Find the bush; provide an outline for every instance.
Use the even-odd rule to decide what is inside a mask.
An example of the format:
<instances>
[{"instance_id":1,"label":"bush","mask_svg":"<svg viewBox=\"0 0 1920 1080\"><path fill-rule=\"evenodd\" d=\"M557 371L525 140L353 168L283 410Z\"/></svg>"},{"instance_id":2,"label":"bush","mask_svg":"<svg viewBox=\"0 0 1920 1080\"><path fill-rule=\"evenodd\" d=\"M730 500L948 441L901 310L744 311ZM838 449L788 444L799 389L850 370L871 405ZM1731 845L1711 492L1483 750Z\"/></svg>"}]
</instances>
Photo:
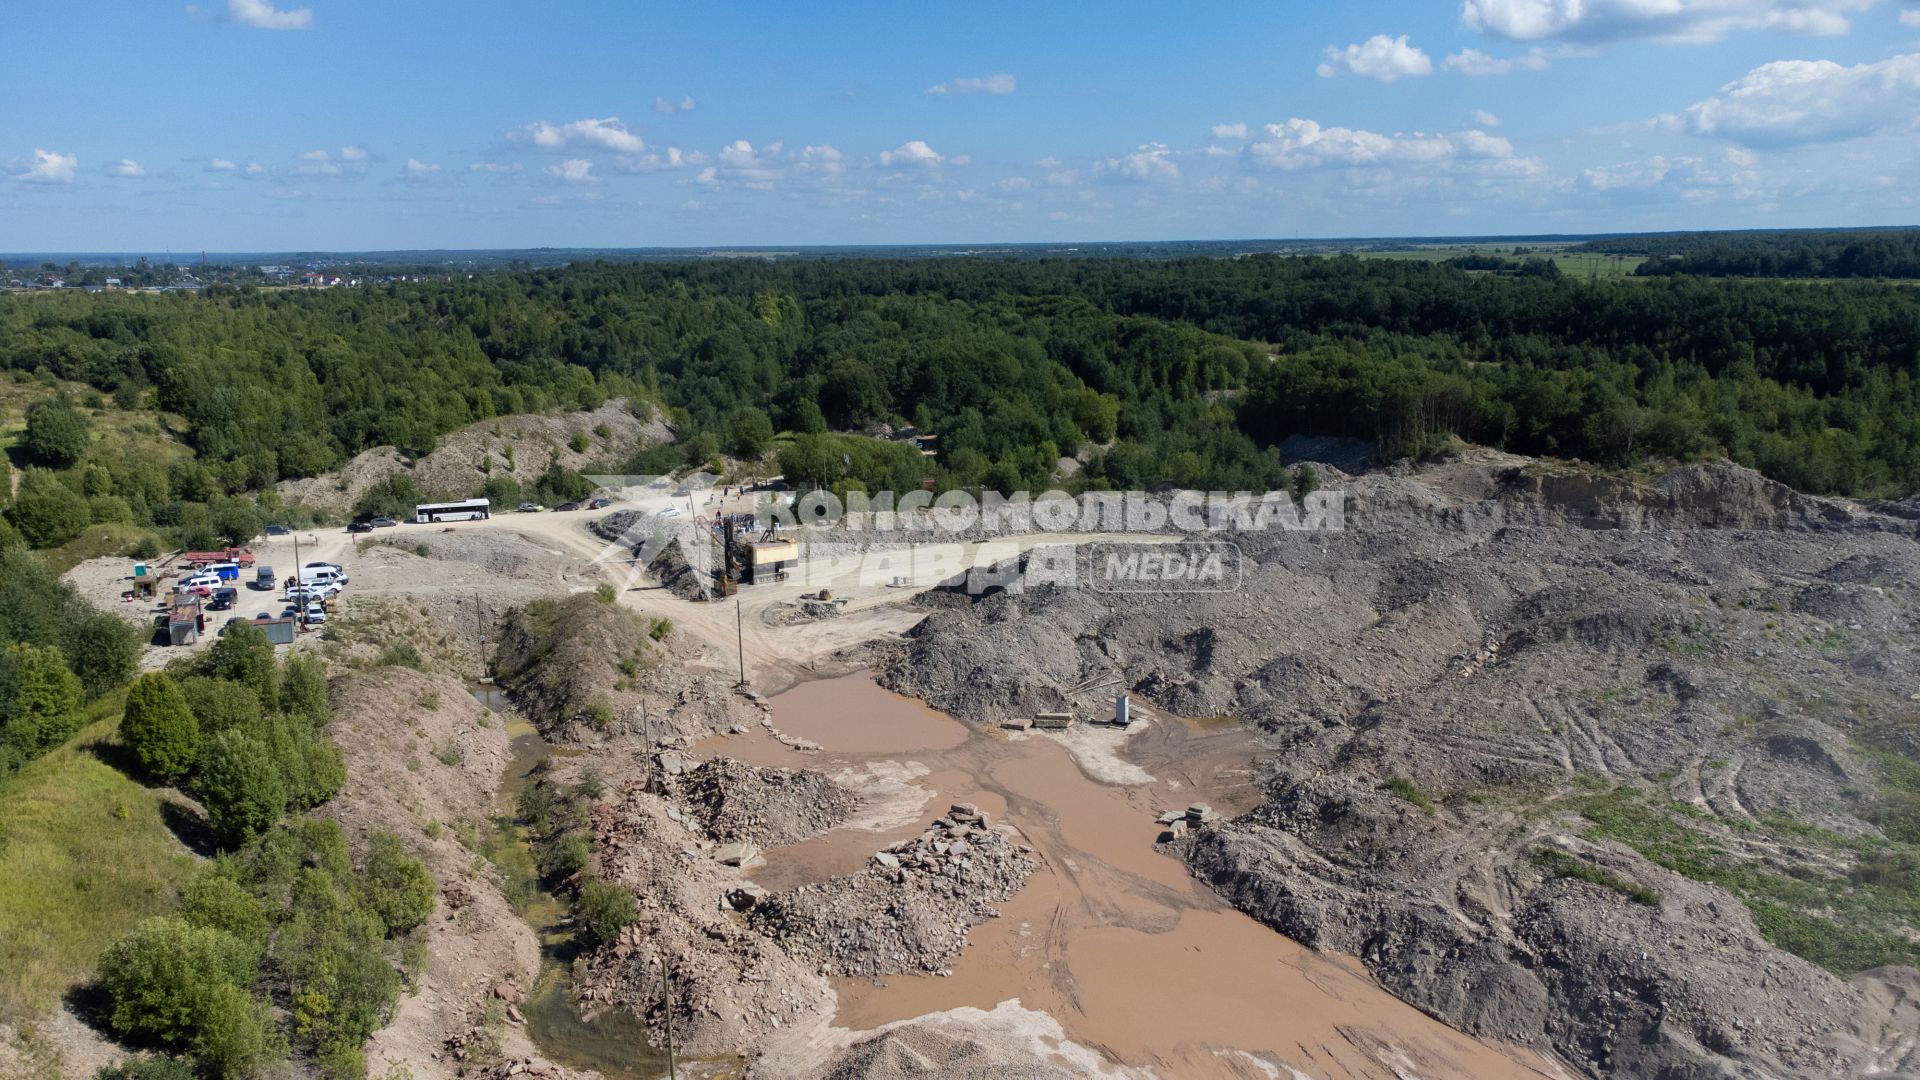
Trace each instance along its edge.
<instances>
[{"instance_id":1,"label":"bush","mask_svg":"<svg viewBox=\"0 0 1920 1080\"><path fill-rule=\"evenodd\" d=\"M405 854L397 837L388 832L378 832L372 838L362 878L367 905L380 917L388 935L404 933L422 924L433 911L435 900L435 883L420 861Z\"/></svg>"},{"instance_id":2,"label":"bush","mask_svg":"<svg viewBox=\"0 0 1920 1080\"><path fill-rule=\"evenodd\" d=\"M231 729L218 732L206 743L194 787L206 809L209 821L223 845L236 848L271 827L285 812L291 798L271 748L261 739L245 730Z\"/></svg>"},{"instance_id":3,"label":"bush","mask_svg":"<svg viewBox=\"0 0 1920 1080\"><path fill-rule=\"evenodd\" d=\"M231 1006L218 991L223 987L230 991L250 984L257 973L248 946L222 930L195 926L176 916L148 918L130 935L109 948L99 965L99 981L111 1004L108 1023L121 1036L150 1040L174 1048L193 1048L210 1023L230 1023Z\"/></svg>"},{"instance_id":4,"label":"bush","mask_svg":"<svg viewBox=\"0 0 1920 1080\"><path fill-rule=\"evenodd\" d=\"M199 724L178 685L164 673L149 673L136 678L129 687L120 728L120 737L150 775L163 780L174 780L187 775L198 759L201 735Z\"/></svg>"},{"instance_id":5,"label":"bush","mask_svg":"<svg viewBox=\"0 0 1920 1080\"><path fill-rule=\"evenodd\" d=\"M260 901L235 881L217 872L207 872L189 887L183 898L178 914L191 925L225 932L246 947L256 962L264 955L269 943L271 924L267 911Z\"/></svg>"},{"instance_id":6,"label":"bush","mask_svg":"<svg viewBox=\"0 0 1920 1080\"><path fill-rule=\"evenodd\" d=\"M590 447L590 440L584 432L575 432L569 440L568 445L571 450L576 453L583 453Z\"/></svg>"},{"instance_id":7,"label":"bush","mask_svg":"<svg viewBox=\"0 0 1920 1080\"><path fill-rule=\"evenodd\" d=\"M607 583L602 583L596 586L595 593L596 599L602 604L611 604L615 602L617 594L615 587Z\"/></svg>"},{"instance_id":8,"label":"bush","mask_svg":"<svg viewBox=\"0 0 1920 1080\"><path fill-rule=\"evenodd\" d=\"M277 667L274 646L263 628L247 623L240 623L218 636L208 651L205 666L208 674L251 688L257 694L262 707L273 708L277 701Z\"/></svg>"},{"instance_id":9,"label":"bush","mask_svg":"<svg viewBox=\"0 0 1920 1080\"><path fill-rule=\"evenodd\" d=\"M626 927L638 921L638 911L633 895L623 887L595 879L587 882L581 890L576 905L576 915L584 945L594 947L612 942Z\"/></svg>"},{"instance_id":10,"label":"bush","mask_svg":"<svg viewBox=\"0 0 1920 1080\"><path fill-rule=\"evenodd\" d=\"M671 619L666 617L661 617L651 620L649 628L649 637L654 641L658 642L663 640L673 631L673 624Z\"/></svg>"},{"instance_id":11,"label":"bush","mask_svg":"<svg viewBox=\"0 0 1920 1080\"><path fill-rule=\"evenodd\" d=\"M108 692L131 676L137 666L141 644L138 633L118 617L101 611L70 612L64 621L60 639L60 648L71 670L78 676L87 696L97 697Z\"/></svg>"},{"instance_id":12,"label":"bush","mask_svg":"<svg viewBox=\"0 0 1920 1080\"><path fill-rule=\"evenodd\" d=\"M283 666L279 682L279 707L286 715L304 720L317 732L323 729L331 717L324 673L318 661L306 656L290 656Z\"/></svg>"},{"instance_id":13,"label":"bush","mask_svg":"<svg viewBox=\"0 0 1920 1080\"><path fill-rule=\"evenodd\" d=\"M88 421L63 395L39 400L28 408L22 446L37 463L56 468L68 468L77 463L87 453L89 441Z\"/></svg>"},{"instance_id":14,"label":"bush","mask_svg":"<svg viewBox=\"0 0 1920 1080\"><path fill-rule=\"evenodd\" d=\"M203 737L210 737L229 730L238 730L258 734L265 712L258 693L249 687L225 680L203 676L189 676L177 682L198 721Z\"/></svg>"},{"instance_id":15,"label":"bush","mask_svg":"<svg viewBox=\"0 0 1920 1080\"><path fill-rule=\"evenodd\" d=\"M70 670L56 648L17 643L0 653L0 740L29 758L61 743L77 730L82 721L83 690L81 682Z\"/></svg>"},{"instance_id":16,"label":"bush","mask_svg":"<svg viewBox=\"0 0 1920 1080\"><path fill-rule=\"evenodd\" d=\"M425 662L423 657L415 646L410 641L400 640L389 645L382 654L380 662L384 665L408 667L417 670L424 670Z\"/></svg>"},{"instance_id":17,"label":"bush","mask_svg":"<svg viewBox=\"0 0 1920 1080\"><path fill-rule=\"evenodd\" d=\"M1380 789L1386 791L1407 802L1420 808L1430 816L1434 813L1434 806L1430 798L1409 779L1401 776L1393 776L1381 785Z\"/></svg>"},{"instance_id":18,"label":"bush","mask_svg":"<svg viewBox=\"0 0 1920 1080\"><path fill-rule=\"evenodd\" d=\"M116 1066L99 1068L94 1075L94 1080L200 1080L188 1062L178 1058L160 1055L131 1058Z\"/></svg>"},{"instance_id":19,"label":"bush","mask_svg":"<svg viewBox=\"0 0 1920 1080\"><path fill-rule=\"evenodd\" d=\"M24 474L9 513L10 519L28 544L37 548L58 546L78 536L91 521L91 510L85 498L62 482L49 470L31 467Z\"/></svg>"}]
</instances>

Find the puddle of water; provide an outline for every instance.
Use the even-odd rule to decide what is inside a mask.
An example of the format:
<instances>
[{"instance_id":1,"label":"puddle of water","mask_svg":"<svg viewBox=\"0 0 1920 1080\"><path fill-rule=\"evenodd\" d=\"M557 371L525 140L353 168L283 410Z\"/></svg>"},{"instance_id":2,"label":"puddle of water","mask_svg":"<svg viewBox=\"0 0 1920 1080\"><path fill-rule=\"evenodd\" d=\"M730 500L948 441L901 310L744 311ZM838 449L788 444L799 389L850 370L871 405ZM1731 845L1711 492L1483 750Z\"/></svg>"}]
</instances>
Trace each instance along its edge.
<instances>
[{"instance_id":1,"label":"puddle of water","mask_svg":"<svg viewBox=\"0 0 1920 1080\"><path fill-rule=\"evenodd\" d=\"M1248 1076L1246 1056L1320 1075L1394 1076L1396 1067L1378 1059L1382 1044L1419 1065L1423 1076L1536 1077L1543 1073L1420 1013L1379 987L1359 966L1305 948L1234 910L1192 879L1183 863L1154 849L1157 813L1203 800L1228 813L1252 804L1253 735L1240 728L1150 714L1149 727L1130 738L1123 758L1153 774L1152 784L1109 786L1090 780L1062 745L1048 737L973 728L875 686L866 674L800 686L773 699L777 726L822 744L822 753L798 754L762 735L709 740L703 751L834 773L896 761L919 763L926 771L914 781L931 795L900 835L915 833L953 801L971 801L1019 827L1046 862L995 919L976 927L948 977L916 976L833 980L840 1002L835 1025L861 1030L965 1005L989 1010L1010 998L1055 1016L1070 1037L1127 1064L1184 1076ZM771 888L851 872L896 834L843 829L770 853L755 879Z\"/></svg>"},{"instance_id":2,"label":"puddle of water","mask_svg":"<svg viewBox=\"0 0 1920 1080\"><path fill-rule=\"evenodd\" d=\"M971 732L965 725L918 702L880 688L867 673L860 673L802 684L780 695L776 723L784 733L813 741L830 750L863 753L912 753L956 747L966 742Z\"/></svg>"},{"instance_id":3,"label":"puddle of water","mask_svg":"<svg viewBox=\"0 0 1920 1080\"><path fill-rule=\"evenodd\" d=\"M517 714L502 712L511 740L511 757L496 794L494 832L486 845L487 856L500 871L509 901L541 939L541 966L523 1007L527 1033L543 1056L557 1064L574 1069L591 1069L612 1080L652 1080L667 1073L667 1056L650 1045L643 1021L623 1009L605 1009L589 1018L583 1016L571 988L571 964L575 951L566 902L542 886L525 826L518 820L518 798L542 763L550 756L572 756L578 752L549 746L531 724ZM473 697L491 709L502 710L504 703L493 687L472 686Z\"/></svg>"}]
</instances>

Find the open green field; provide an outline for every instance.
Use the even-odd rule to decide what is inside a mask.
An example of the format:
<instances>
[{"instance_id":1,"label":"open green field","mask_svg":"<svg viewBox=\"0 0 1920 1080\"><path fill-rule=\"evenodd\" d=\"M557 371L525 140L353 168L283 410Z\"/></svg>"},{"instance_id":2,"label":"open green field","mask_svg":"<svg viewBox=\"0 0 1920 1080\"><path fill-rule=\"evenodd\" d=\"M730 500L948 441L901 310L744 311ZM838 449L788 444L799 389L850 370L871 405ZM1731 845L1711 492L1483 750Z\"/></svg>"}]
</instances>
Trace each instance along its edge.
<instances>
[{"instance_id":1,"label":"open green field","mask_svg":"<svg viewBox=\"0 0 1920 1080\"><path fill-rule=\"evenodd\" d=\"M1509 259L1548 258L1555 262L1563 274L1574 276L1620 277L1631 276L1644 259L1639 256L1619 256L1571 251L1570 247L1540 244L1525 245L1527 254L1514 255L1514 245L1441 245L1437 244L1390 250L1355 250L1354 254L1362 258L1439 262L1469 254L1493 255Z\"/></svg>"},{"instance_id":2,"label":"open green field","mask_svg":"<svg viewBox=\"0 0 1920 1080\"><path fill-rule=\"evenodd\" d=\"M149 789L107 763L125 695L110 694L91 706L89 723L66 745L29 764L0 787L0 1019L56 1009L67 991L90 978L100 954L143 917L172 908L179 888L195 870L196 862L168 826L168 803L180 797L163 789Z\"/></svg>"}]
</instances>

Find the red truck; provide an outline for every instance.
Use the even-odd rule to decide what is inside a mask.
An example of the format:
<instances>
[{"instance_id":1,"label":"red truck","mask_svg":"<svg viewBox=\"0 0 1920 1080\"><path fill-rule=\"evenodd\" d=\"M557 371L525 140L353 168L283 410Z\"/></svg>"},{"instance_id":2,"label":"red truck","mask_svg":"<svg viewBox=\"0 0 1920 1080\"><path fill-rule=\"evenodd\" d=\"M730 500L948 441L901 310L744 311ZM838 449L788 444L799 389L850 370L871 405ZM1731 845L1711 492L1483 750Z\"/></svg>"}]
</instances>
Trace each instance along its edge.
<instances>
[{"instance_id":1,"label":"red truck","mask_svg":"<svg viewBox=\"0 0 1920 1080\"><path fill-rule=\"evenodd\" d=\"M242 567L252 567L255 562L255 555L248 547L230 547L225 549L212 551L191 551L182 553L181 559L197 569L220 563L234 563Z\"/></svg>"}]
</instances>

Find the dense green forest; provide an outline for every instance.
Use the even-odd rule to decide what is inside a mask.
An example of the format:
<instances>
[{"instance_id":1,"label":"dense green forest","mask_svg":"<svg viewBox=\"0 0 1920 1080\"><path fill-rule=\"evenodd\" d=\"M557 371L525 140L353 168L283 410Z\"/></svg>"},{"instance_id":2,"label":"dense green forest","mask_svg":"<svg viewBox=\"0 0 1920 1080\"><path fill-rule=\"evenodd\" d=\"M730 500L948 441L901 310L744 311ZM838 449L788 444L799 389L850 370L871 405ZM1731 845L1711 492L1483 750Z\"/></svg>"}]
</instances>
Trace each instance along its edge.
<instances>
[{"instance_id":1,"label":"dense green forest","mask_svg":"<svg viewBox=\"0 0 1920 1080\"><path fill-rule=\"evenodd\" d=\"M448 429L503 413L596 405L611 395L662 402L676 422L678 445L636 464L658 466L762 442L765 431L859 431L890 421L940 433L937 483L1012 488L1048 484L1059 456L1084 456L1077 484L1133 486L1166 480L1207 487L1267 487L1286 479L1274 443L1293 433L1375 439L1387 455L1424 451L1451 434L1503 448L1625 465L1649 457L1684 459L1722 452L1804 490L1886 495L1920 488L1920 415L1913 385L1920 359L1920 290L1868 281L1822 287L1689 276L1595 283L1546 273L1489 275L1411 261L1256 256L1231 260L689 262L591 265L356 289L15 296L0 300L0 367L85 382L118 403L180 415L196 460L73 488L80 498L121 497L136 521L203 520L222 497L329 470L363 448L386 443L423 453ZM55 449L19 462L76 472Z\"/></svg>"},{"instance_id":2,"label":"dense green forest","mask_svg":"<svg viewBox=\"0 0 1920 1080\"><path fill-rule=\"evenodd\" d=\"M1818 231L1807 230L1743 233L1676 233L1619 237L1588 242L1580 250L1614 254L1639 254L1649 256L1635 271L1641 276L1698 275L1720 277L1811 278L1920 278L1920 229Z\"/></svg>"}]
</instances>

